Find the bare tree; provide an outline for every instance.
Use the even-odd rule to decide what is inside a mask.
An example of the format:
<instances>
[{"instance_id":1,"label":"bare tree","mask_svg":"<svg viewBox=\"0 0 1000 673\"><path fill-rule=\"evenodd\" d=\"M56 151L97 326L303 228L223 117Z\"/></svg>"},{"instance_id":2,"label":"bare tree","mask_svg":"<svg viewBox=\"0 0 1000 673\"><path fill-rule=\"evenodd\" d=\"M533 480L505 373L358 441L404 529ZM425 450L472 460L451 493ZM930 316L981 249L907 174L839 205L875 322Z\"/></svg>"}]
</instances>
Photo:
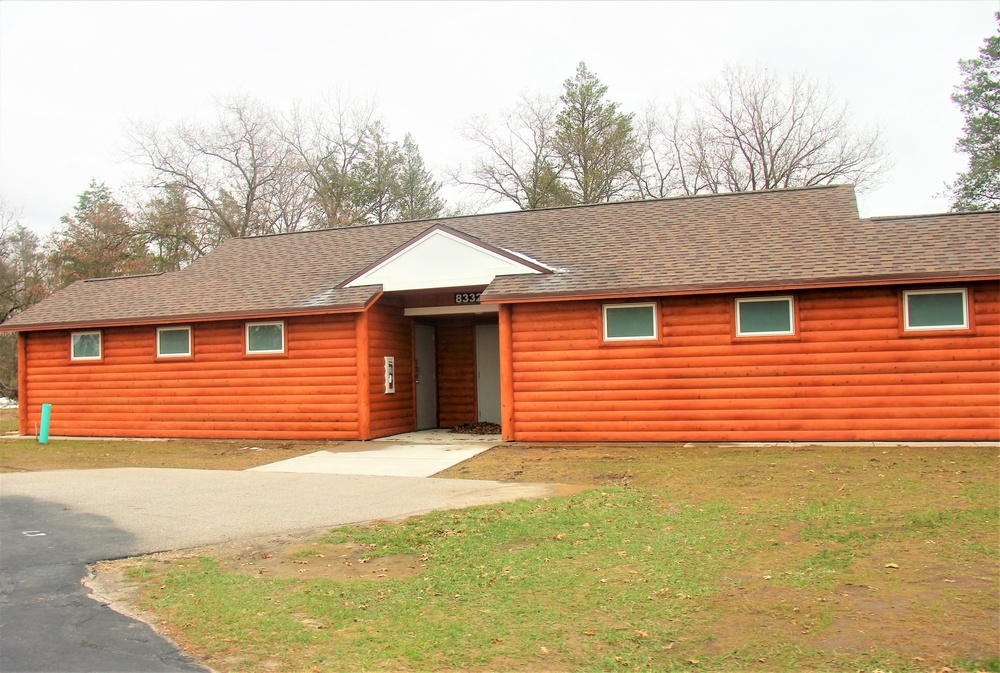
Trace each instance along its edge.
<instances>
[{"instance_id":1,"label":"bare tree","mask_svg":"<svg viewBox=\"0 0 1000 673\"><path fill-rule=\"evenodd\" d=\"M183 122L166 132L150 125L133 125L134 160L152 169L152 187L179 186L183 191L200 237L196 245L200 255L225 238L293 231L303 223L301 168L292 150L283 140L278 120L272 111L260 102L243 95L220 101L218 120L211 126Z\"/></svg>"},{"instance_id":2,"label":"bare tree","mask_svg":"<svg viewBox=\"0 0 1000 673\"><path fill-rule=\"evenodd\" d=\"M888 166L884 144L878 130L858 129L850 124L847 105L837 103L829 90L803 74L794 74L783 78L766 68L727 67L720 79L703 88L692 119L678 136L679 147L674 148L674 154L683 157L685 177L692 176L685 193L748 191L848 182L857 185L860 191L876 185Z\"/></svg>"},{"instance_id":3,"label":"bare tree","mask_svg":"<svg viewBox=\"0 0 1000 673\"><path fill-rule=\"evenodd\" d=\"M556 118L559 100L539 95L531 98L523 94L515 107L503 113L497 122L484 115L474 119L463 129L464 138L479 146L480 152L467 171L453 170L451 177L454 182L493 195L496 201L508 200L524 211L569 203L569 195L560 180L565 165L555 146Z\"/></svg>"},{"instance_id":4,"label":"bare tree","mask_svg":"<svg viewBox=\"0 0 1000 673\"><path fill-rule=\"evenodd\" d=\"M178 270L192 261L202 253L199 247L201 236L197 228L184 188L176 183L169 183L154 191L144 200L140 198L136 199L135 216L136 224L153 258L152 268L159 272Z\"/></svg>"},{"instance_id":5,"label":"bare tree","mask_svg":"<svg viewBox=\"0 0 1000 673\"><path fill-rule=\"evenodd\" d=\"M299 161L303 182L310 194L307 205L311 225L321 227L338 227L390 222L405 219L437 216L445 205L437 196L440 186L425 168L415 141L407 133L402 144L391 139L384 123L378 116L373 101L358 103L339 93L319 107L294 109L284 125L284 137Z\"/></svg>"},{"instance_id":6,"label":"bare tree","mask_svg":"<svg viewBox=\"0 0 1000 673\"><path fill-rule=\"evenodd\" d=\"M284 125L284 139L293 151L307 177L306 183L310 191L310 223L316 227L342 227L364 223L364 215L354 207L352 196L352 176L358 163L364 160L373 139L373 134L379 124L374 101L357 102L345 95L338 94L326 98L322 105L307 108L295 107Z\"/></svg>"},{"instance_id":7,"label":"bare tree","mask_svg":"<svg viewBox=\"0 0 1000 673\"><path fill-rule=\"evenodd\" d=\"M45 297L47 293L47 279L44 256L39 238L35 233L22 224L20 210L11 205L0 195L0 323Z\"/></svg>"},{"instance_id":8,"label":"bare tree","mask_svg":"<svg viewBox=\"0 0 1000 673\"><path fill-rule=\"evenodd\" d=\"M687 191L686 186L685 164L681 157L684 147L681 135L680 111L659 110L651 104L637 124L636 133L638 148L637 158L631 172L639 198L646 199L665 198Z\"/></svg>"},{"instance_id":9,"label":"bare tree","mask_svg":"<svg viewBox=\"0 0 1000 673\"><path fill-rule=\"evenodd\" d=\"M22 224L20 211L0 196L0 323L44 298L48 292L45 259L38 236ZM3 332L0 336L0 396L12 399L17 399L18 375L17 334Z\"/></svg>"}]
</instances>

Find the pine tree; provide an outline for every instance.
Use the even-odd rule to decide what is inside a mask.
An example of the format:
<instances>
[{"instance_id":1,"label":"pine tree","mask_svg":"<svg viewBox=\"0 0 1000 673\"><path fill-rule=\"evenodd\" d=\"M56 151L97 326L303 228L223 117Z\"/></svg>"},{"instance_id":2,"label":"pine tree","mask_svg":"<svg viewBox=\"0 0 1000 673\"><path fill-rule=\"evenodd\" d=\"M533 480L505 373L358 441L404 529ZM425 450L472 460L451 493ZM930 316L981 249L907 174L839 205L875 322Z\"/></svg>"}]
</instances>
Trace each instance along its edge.
<instances>
[{"instance_id":1,"label":"pine tree","mask_svg":"<svg viewBox=\"0 0 1000 673\"><path fill-rule=\"evenodd\" d=\"M444 210L445 204L438 194L442 184L434 180L432 174L426 169L418 147L410 134L406 134L403 141L402 156L397 188L397 219L402 221L438 218Z\"/></svg>"},{"instance_id":2,"label":"pine tree","mask_svg":"<svg viewBox=\"0 0 1000 673\"><path fill-rule=\"evenodd\" d=\"M963 82L951 99L958 104L965 118L963 137L958 140L956 148L969 157L969 167L951 187L953 198L952 211L974 211L1000 209L1000 33L985 39L979 58L960 61L960 68L964 76ZM1000 11L995 16L1000 24Z\"/></svg>"},{"instance_id":3,"label":"pine tree","mask_svg":"<svg viewBox=\"0 0 1000 673\"><path fill-rule=\"evenodd\" d=\"M560 99L564 107L557 116L556 147L567 169L569 190L575 203L595 203L612 201L628 196L632 171L638 155L637 139L633 127L633 115L620 112L618 103L604 101L608 87L600 82L596 75L588 70L584 62L580 62L575 76L564 81L564 92Z\"/></svg>"},{"instance_id":4,"label":"pine tree","mask_svg":"<svg viewBox=\"0 0 1000 673\"><path fill-rule=\"evenodd\" d=\"M91 181L89 187L79 195L73 214L61 217L62 227L53 234L48 258L56 288L60 288L82 279L146 273L153 268L152 259L141 234L133 224L130 215L122 205L115 200L109 188L102 183Z\"/></svg>"}]
</instances>

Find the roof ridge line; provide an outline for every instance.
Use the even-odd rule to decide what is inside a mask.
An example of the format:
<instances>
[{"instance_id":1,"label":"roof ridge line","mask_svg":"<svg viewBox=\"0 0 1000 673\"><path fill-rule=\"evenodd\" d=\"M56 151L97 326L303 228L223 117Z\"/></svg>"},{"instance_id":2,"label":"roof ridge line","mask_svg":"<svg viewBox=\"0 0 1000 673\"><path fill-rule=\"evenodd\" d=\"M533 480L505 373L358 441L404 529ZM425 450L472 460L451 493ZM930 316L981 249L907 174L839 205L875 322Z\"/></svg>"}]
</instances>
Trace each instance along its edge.
<instances>
[{"instance_id":1,"label":"roof ridge line","mask_svg":"<svg viewBox=\"0 0 1000 673\"><path fill-rule=\"evenodd\" d=\"M127 275L121 276L115 276L81 279L85 283L132 279L139 278L160 276L165 274L168 272L151 272L151 273Z\"/></svg>"},{"instance_id":2,"label":"roof ridge line","mask_svg":"<svg viewBox=\"0 0 1000 673\"><path fill-rule=\"evenodd\" d=\"M236 240L251 240L311 233L348 231L355 229L375 227L385 227L410 224L431 223L472 218L569 210L574 209L646 204L651 204L692 199L704 199L728 197L752 197L767 194L842 188L854 189L855 185L848 183L828 184L757 190L752 190L681 195L667 197L557 206L542 208L518 210L509 210L448 216L435 218L355 225L340 227L332 227L236 237Z\"/></svg>"}]
</instances>

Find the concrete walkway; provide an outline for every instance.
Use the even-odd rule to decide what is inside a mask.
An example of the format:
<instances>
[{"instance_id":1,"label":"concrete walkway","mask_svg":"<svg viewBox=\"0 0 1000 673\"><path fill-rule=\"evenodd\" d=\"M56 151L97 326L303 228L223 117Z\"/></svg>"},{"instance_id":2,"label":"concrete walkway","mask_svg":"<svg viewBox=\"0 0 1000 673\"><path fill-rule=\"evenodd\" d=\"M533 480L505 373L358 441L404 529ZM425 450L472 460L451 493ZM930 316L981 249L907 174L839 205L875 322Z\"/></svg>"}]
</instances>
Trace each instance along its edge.
<instances>
[{"instance_id":1,"label":"concrete walkway","mask_svg":"<svg viewBox=\"0 0 1000 673\"><path fill-rule=\"evenodd\" d=\"M346 442L332 450L326 450L254 468L250 471L408 477L428 477L500 444L502 440L499 435L469 435L452 433L447 430L428 430L362 442Z\"/></svg>"}]
</instances>

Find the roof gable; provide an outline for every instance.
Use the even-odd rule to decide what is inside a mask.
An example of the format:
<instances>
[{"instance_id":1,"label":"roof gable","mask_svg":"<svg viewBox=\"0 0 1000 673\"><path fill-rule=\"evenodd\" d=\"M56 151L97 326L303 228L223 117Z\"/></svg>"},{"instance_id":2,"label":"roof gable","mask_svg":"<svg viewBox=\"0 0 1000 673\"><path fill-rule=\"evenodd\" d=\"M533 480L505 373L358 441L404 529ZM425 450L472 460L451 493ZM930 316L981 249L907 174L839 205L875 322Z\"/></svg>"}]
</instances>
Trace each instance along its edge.
<instances>
[{"instance_id":1,"label":"roof gable","mask_svg":"<svg viewBox=\"0 0 1000 673\"><path fill-rule=\"evenodd\" d=\"M341 287L381 285L384 291L395 291L487 285L497 276L550 273L551 270L538 263L491 245L443 225L437 225L430 228L343 283Z\"/></svg>"}]
</instances>

